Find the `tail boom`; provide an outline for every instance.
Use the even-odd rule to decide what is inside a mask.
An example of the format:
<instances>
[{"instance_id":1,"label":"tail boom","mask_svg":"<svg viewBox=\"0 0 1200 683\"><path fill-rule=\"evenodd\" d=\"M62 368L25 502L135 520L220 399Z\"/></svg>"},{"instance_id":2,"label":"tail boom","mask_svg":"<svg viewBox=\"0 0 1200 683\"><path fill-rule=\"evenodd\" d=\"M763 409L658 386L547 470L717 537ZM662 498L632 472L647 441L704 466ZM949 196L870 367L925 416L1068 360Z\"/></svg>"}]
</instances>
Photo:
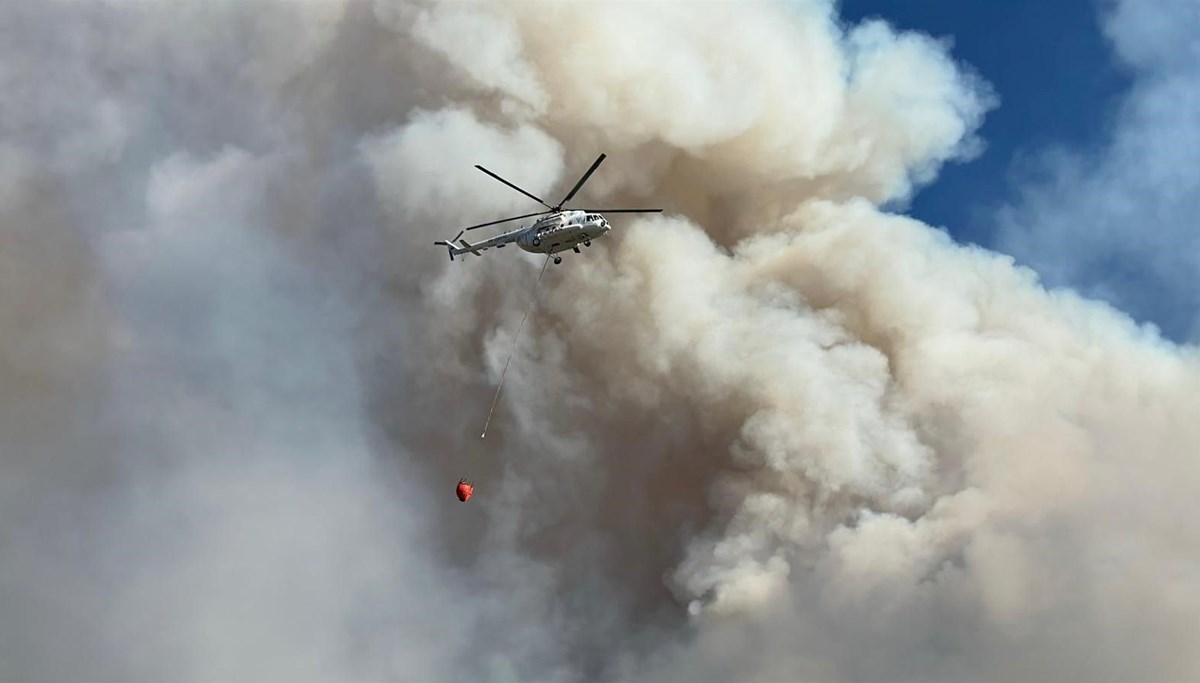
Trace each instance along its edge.
<instances>
[{"instance_id":1,"label":"tail boom","mask_svg":"<svg viewBox=\"0 0 1200 683\"><path fill-rule=\"evenodd\" d=\"M455 256L471 253L477 256L483 256L482 252L488 249L501 247L516 240L521 231L517 230L493 237L480 243L472 243L462 238L463 230L453 240L436 240L435 245L447 247L450 260L455 260Z\"/></svg>"}]
</instances>

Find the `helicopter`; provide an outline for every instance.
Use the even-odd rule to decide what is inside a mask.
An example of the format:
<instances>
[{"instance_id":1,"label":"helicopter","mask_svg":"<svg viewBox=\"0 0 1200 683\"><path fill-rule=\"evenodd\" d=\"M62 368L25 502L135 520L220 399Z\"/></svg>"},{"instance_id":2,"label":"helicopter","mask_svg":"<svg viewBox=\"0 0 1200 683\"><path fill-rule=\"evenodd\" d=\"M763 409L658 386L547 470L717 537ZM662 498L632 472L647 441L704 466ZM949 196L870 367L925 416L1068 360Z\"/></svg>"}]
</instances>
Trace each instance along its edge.
<instances>
[{"instance_id":1,"label":"helicopter","mask_svg":"<svg viewBox=\"0 0 1200 683\"><path fill-rule=\"evenodd\" d=\"M602 153L557 206L551 206L539 198L480 165L475 165L477 169L532 199L549 210L492 221L463 228L456 237L450 240L436 241L435 245L447 247L452 262L456 256L471 253L481 257L484 250L503 247L511 243L528 252L552 255L556 265L563 261L559 253L571 248L575 253L580 253L579 245L590 247L592 240L604 236L611 228L603 213L651 213L662 212L662 208L564 209L564 205L569 202L607 156ZM461 236L467 231L537 216L542 216L529 225L517 228L477 243L469 242Z\"/></svg>"}]
</instances>

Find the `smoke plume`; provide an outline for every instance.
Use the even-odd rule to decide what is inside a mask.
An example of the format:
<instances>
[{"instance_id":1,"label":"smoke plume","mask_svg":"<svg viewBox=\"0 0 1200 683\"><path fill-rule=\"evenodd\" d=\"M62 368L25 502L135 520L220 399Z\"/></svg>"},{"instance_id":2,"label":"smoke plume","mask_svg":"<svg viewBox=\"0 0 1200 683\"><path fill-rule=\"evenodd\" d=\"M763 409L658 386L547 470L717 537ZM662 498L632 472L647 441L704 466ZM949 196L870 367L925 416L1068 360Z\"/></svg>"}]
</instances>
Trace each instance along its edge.
<instances>
[{"instance_id":1,"label":"smoke plume","mask_svg":"<svg viewBox=\"0 0 1200 683\"><path fill-rule=\"evenodd\" d=\"M0 241L3 247L0 526L0 678L13 680L814 681L1175 681L1200 677L1194 634L1200 606L1200 531L1189 514L1200 488L1200 353L1165 341L1110 306L1040 286L1035 272L886 209L982 148L974 133L996 97L939 42L876 22L843 26L832 2L661 3L263 2L17 3L1 8ZM613 215L612 236L550 268L535 291L542 258L511 249L451 264L433 243L474 222L533 210L530 201L471 168L478 162L548 200L558 200L600 151L610 155L573 204L664 207L655 218ZM487 440L477 436L522 315L533 302ZM464 506L452 496L459 476L475 480L477 496Z\"/></svg>"}]
</instances>

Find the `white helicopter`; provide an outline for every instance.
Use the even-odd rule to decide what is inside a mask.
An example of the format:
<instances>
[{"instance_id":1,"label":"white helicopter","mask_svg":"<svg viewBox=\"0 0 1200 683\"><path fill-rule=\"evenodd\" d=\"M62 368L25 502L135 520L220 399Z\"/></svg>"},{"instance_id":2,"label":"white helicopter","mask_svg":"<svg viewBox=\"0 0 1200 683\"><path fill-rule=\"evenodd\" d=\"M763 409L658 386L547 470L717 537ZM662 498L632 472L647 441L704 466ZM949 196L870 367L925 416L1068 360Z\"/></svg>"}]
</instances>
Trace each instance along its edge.
<instances>
[{"instance_id":1,"label":"white helicopter","mask_svg":"<svg viewBox=\"0 0 1200 683\"><path fill-rule=\"evenodd\" d=\"M554 264L560 264L563 258L557 254L570 248L580 254L579 244L590 247L592 240L601 237L610 230L610 225L601 213L640 213L661 212L663 209L583 209L565 210L561 208L573 197L607 156L602 153L561 202L554 207L478 164L476 168L541 204L550 210L483 223L465 228L452 240L434 242L447 247L451 259L468 252L482 257L482 251L491 248L501 248L512 242L527 252L554 255ZM530 225L515 229L474 244L461 237L466 231L536 216L543 216Z\"/></svg>"}]
</instances>

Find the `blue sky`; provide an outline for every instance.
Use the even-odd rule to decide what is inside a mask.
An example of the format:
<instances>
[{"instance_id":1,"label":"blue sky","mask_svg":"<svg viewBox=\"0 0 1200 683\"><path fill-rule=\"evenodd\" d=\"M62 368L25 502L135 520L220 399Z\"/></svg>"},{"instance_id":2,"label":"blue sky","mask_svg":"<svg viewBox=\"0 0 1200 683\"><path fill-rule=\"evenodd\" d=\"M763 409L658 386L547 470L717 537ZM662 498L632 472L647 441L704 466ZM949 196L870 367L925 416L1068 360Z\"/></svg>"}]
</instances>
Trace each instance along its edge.
<instances>
[{"instance_id":1,"label":"blue sky","mask_svg":"<svg viewBox=\"0 0 1200 683\"><path fill-rule=\"evenodd\" d=\"M850 23L877 16L900 28L951 40L953 59L974 69L994 87L1001 104L988 114L980 134L989 147L977 160L945 167L936 182L918 193L907 213L949 231L960 241L977 243L1015 256L1020 263L1034 267L1047 286L1072 288L1124 310L1140 323L1152 324L1174 342L1200 342L1200 174L1200 25L1200 3L1195 0L1018 0L1003 3L980 0L841 0L841 16Z\"/></svg>"},{"instance_id":2,"label":"blue sky","mask_svg":"<svg viewBox=\"0 0 1200 683\"><path fill-rule=\"evenodd\" d=\"M1016 160L1050 143L1089 147L1102 143L1113 107L1132 82L1128 71L1119 67L1103 34L1095 0L1014 0L1006 3L987 0L842 0L841 17L851 22L880 17L900 29L914 30L952 41L952 54L957 62L969 65L995 88L1001 104L987 115L980 133L988 146L982 156L968 163L946 166L938 180L918 194L908 212L928 223L948 229L958 240L990 245L995 227L988 209L1011 195L1010 169Z\"/></svg>"}]
</instances>

